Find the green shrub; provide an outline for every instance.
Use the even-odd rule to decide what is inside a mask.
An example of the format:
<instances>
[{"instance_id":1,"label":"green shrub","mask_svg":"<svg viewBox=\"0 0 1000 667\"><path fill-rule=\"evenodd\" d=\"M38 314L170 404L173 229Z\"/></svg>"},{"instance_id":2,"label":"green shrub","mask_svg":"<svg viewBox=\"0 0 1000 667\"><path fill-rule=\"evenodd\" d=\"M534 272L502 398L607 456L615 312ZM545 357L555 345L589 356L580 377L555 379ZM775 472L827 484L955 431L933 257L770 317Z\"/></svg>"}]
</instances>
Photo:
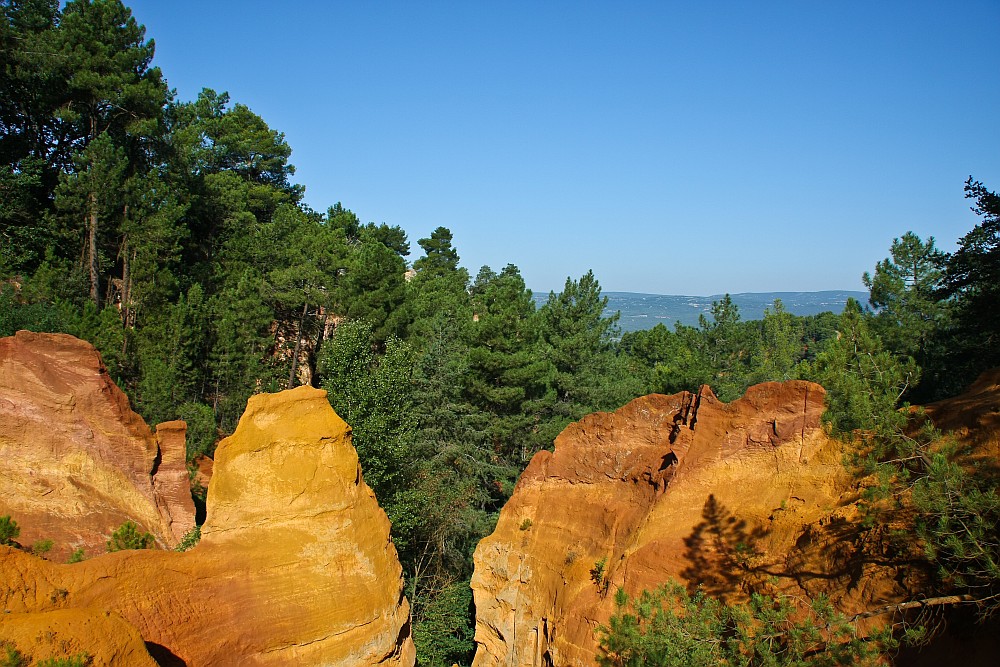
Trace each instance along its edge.
<instances>
[{"instance_id":1,"label":"green shrub","mask_svg":"<svg viewBox=\"0 0 1000 667\"><path fill-rule=\"evenodd\" d=\"M420 664L430 667L445 667L455 664L468 664L474 651L474 624L470 611L472 604L472 593L468 580L464 579L447 585L437 596L425 598L423 602L418 601L418 607L414 615L413 640L420 658Z\"/></svg>"},{"instance_id":2,"label":"green shrub","mask_svg":"<svg viewBox=\"0 0 1000 667\"><path fill-rule=\"evenodd\" d=\"M14 541L20 534L20 528L15 520L13 520L10 515L0 516L0 544L10 546L14 546Z\"/></svg>"},{"instance_id":3,"label":"green shrub","mask_svg":"<svg viewBox=\"0 0 1000 667\"><path fill-rule=\"evenodd\" d=\"M127 521L112 533L110 538L107 542L107 552L115 552L123 550L135 550L152 548L154 541L153 535L148 532L141 533L135 523L131 521Z\"/></svg>"},{"instance_id":4,"label":"green shrub","mask_svg":"<svg viewBox=\"0 0 1000 667\"><path fill-rule=\"evenodd\" d=\"M82 652L75 656L60 658L49 658L38 662L36 667L86 667L92 663L91 656Z\"/></svg>"},{"instance_id":5,"label":"green shrub","mask_svg":"<svg viewBox=\"0 0 1000 667\"><path fill-rule=\"evenodd\" d=\"M610 580L606 570L607 562L607 558L602 558L596 562L590 573L593 582L596 584L603 598L607 593L610 585Z\"/></svg>"},{"instance_id":6,"label":"green shrub","mask_svg":"<svg viewBox=\"0 0 1000 667\"><path fill-rule=\"evenodd\" d=\"M72 551L67 563L75 563L80 562L84 560L84 549L81 547Z\"/></svg>"},{"instance_id":7,"label":"green shrub","mask_svg":"<svg viewBox=\"0 0 1000 667\"><path fill-rule=\"evenodd\" d=\"M50 551L54 544L52 539L42 539L35 542L32 546L31 550L34 555L41 557Z\"/></svg>"},{"instance_id":8,"label":"green shrub","mask_svg":"<svg viewBox=\"0 0 1000 667\"><path fill-rule=\"evenodd\" d=\"M12 644L5 642L0 642L0 646L3 650L3 654L0 658L0 667L27 667L30 661L30 657L23 654Z\"/></svg>"},{"instance_id":9,"label":"green shrub","mask_svg":"<svg viewBox=\"0 0 1000 667\"><path fill-rule=\"evenodd\" d=\"M600 654L597 659L601 667L628 667L644 665L683 665L691 667L719 667L731 665L745 667L792 667L846 665L877 665L879 652L897 647L888 632L862 636L850 622L836 612L825 597L816 598L807 609L793 604L790 598L755 594L745 603L730 606L699 591L691 595L679 584L672 582L653 591L644 591L638 599L632 601L620 588L615 595L617 611L606 626L599 627Z\"/></svg>"},{"instance_id":10,"label":"green shrub","mask_svg":"<svg viewBox=\"0 0 1000 667\"><path fill-rule=\"evenodd\" d=\"M197 545L200 540L201 535L200 531L201 527L197 525L186 533L175 549L175 551L182 552L186 551Z\"/></svg>"}]
</instances>

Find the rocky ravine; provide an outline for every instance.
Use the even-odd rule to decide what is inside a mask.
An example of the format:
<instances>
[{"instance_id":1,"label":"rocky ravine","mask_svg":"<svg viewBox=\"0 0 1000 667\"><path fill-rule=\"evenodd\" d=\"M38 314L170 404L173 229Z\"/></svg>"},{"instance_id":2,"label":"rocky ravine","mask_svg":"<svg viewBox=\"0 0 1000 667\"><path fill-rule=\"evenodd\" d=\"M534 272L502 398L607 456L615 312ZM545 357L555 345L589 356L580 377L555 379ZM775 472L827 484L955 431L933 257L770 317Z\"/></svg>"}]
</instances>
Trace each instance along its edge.
<instances>
[{"instance_id":1,"label":"rocky ravine","mask_svg":"<svg viewBox=\"0 0 1000 667\"><path fill-rule=\"evenodd\" d=\"M572 425L556 439L554 451L535 455L502 512L495 532L477 546L472 584L477 611L475 665L591 665L599 648L595 631L613 612L614 591L621 586L630 596L671 579L703 585L708 592L725 597L740 595L740 577L747 572L780 573L806 531L834 518L849 483L842 469L840 446L826 437L820 423L825 391L817 384L797 381L756 385L731 405L720 402L706 386L697 394L653 395L635 400L614 413L595 413ZM843 578L826 580L843 588L839 603L850 608L850 595L862 595L849 572ZM893 581L889 580L884 591L865 590L866 600L892 595ZM812 541L839 540L821 531Z\"/></svg>"},{"instance_id":2,"label":"rocky ravine","mask_svg":"<svg viewBox=\"0 0 1000 667\"><path fill-rule=\"evenodd\" d=\"M106 540L112 531L129 519L154 535L161 546L172 547L196 524L185 461L185 422L171 422L159 425L154 434L138 414L132 411L125 395L108 376L98 353L90 344L68 335L19 332L14 336L0 339L0 515L12 515L23 528L19 541L27 546L43 538L55 542L49 557L63 562L74 549L82 548L87 556L104 553Z\"/></svg>"},{"instance_id":3,"label":"rocky ravine","mask_svg":"<svg viewBox=\"0 0 1000 667\"><path fill-rule=\"evenodd\" d=\"M10 641L37 659L85 651L104 664L153 664L134 642L138 636L160 664L213 665L414 665L414 653L401 570L389 533L389 521L363 479L347 425L332 411L324 391L303 387L277 394L252 397L235 433L218 445L207 502L207 518L199 545L187 552L135 551L106 554L74 564L58 564L0 545L0 606L0 640ZM86 449L93 441L85 436L76 446Z\"/></svg>"}]
</instances>

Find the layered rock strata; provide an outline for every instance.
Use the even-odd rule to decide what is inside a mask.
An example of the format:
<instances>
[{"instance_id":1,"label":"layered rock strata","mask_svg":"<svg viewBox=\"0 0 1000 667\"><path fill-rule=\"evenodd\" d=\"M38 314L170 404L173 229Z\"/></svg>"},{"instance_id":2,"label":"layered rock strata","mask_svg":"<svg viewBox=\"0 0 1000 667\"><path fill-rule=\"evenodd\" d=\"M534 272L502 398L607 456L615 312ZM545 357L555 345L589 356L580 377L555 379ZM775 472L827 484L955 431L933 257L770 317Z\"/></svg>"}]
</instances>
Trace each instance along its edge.
<instances>
[{"instance_id":1,"label":"layered rock strata","mask_svg":"<svg viewBox=\"0 0 1000 667\"><path fill-rule=\"evenodd\" d=\"M774 570L779 575L797 542L814 523L834 515L847 484L838 444L827 438L820 424L825 391L818 384L798 381L757 385L732 404L721 403L706 386L696 394L653 395L635 400L614 413L595 413L570 426L556 439L554 452L539 452L532 460L500 515L496 531L477 546L472 584L477 612L475 665L591 665L598 650L597 629L614 611L614 590L622 588L631 595L673 579L702 587L723 598L740 594L742 573Z\"/></svg>"},{"instance_id":2,"label":"layered rock strata","mask_svg":"<svg viewBox=\"0 0 1000 667\"><path fill-rule=\"evenodd\" d=\"M11 515L23 529L19 541L27 545L48 538L54 545L49 557L63 561L74 549L83 549L87 556L105 552L105 542L112 531L129 519L154 535L160 547L173 547L194 525L195 512L185 465L185 422L161 424L155 435L138 414L130 409L128 399L109 377L98 353L90 344L65 334L43 334L21 331L14 336L0 339L0 515Z\"/></svg>"},{"instance_id":3,"label":"layered rock strata","mask_svg":"<svg viewBox=\"0 0 1000 667\"><path fill-rule=\"evenodd\" d=\"M117 614L134 626L160 664L213 665L413 665L414 654L401 570L389 533L389 522L363 478L347 425L332 411L324 391L303 387L278 394L252 397L235 433L218 445L200 544L188 552L117 552L70 565L58 565L0 546L0 579L9 583L0 592L0 609L11 613L34 615L44 624L44 614L61 609L93 609Z\"/></svg>"}]
</instances>

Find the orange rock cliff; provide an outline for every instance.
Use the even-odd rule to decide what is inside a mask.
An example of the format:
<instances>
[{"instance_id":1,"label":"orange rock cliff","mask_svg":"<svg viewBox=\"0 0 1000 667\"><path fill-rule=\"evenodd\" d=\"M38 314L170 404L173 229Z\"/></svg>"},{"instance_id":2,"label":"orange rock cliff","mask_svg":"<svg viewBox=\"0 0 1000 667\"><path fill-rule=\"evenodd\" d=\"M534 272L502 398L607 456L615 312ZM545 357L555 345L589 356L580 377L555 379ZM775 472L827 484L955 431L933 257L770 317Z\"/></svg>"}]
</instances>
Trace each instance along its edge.
<instances>
[{"instance_id":1,"label":"orange rock cliff","mask_svg":"<svg viewBox=\"0 0 1000 667\"><path fill-rule=\"evenodd\" d=\"M820 422L826 391L812 382L794 381L752 386L743 398L725 405L705 386L697 394L651 395L635 400L613 413L595 413L570 426L556 439L554 451L536 453L501 513L495 532L477 545L472 583L477 612L475 665L551 667L593 664L599 651L597 630L614 612L614 593L619 587L632 596L672 579L725 599L740 600L749 588L804 597L826 594L840 611L850 615L910 599L926 589L927 573L895 546L892 526L864 527L858 502L867 480L857 480L844 468L844 445L828 437ZM950 432L965 446L969 462L1000 459L1000 368L986 373L963 394L925 407L937 427ZM976 645L961 645L964 664L993 664L997 642L988 629L977 634ZM947 638L919 659L929 665L941 647L956 660L954 638Z\"/></svg>"},{"instance_id":2,"label":"orange rock cliff","mask_svg":"<svg viewBox=\"0 0 1000 667\"><path fill-rule=\"evenodd\" d=\"M496 531L477 546L472 584L477 612L475 665L592 665L598 650L597 626L606 623L614 609L614 591L620 587L632 595L672 579L702 585L708 592L725 597L739 594L739 560L767 561L769 572L780 572L793 549L812 524L832 515L847 487L839 445L827 437L820 423L825 392L819 385L802 381L758 384L733 404L722 404L706 386L698 394L653 395L635 400L613 413L595 413L570 426L556 439L554 452L540 452L532 460L500 515ZM849 591L851 582L837 581Z\"/></svg>"},{"instance_id":3,"label":"orange rock cliff","mask_svg":"<svg viewBox=\"0 0 1000 667\"><path fill-rule=\"evenodd\" d=\"M63 560L75 549L82 548L87 556L104 552L108 535L125 521L132 520L155 537L160 546L171 548L196 524L185 461L185 423L177 422L162 423L154 434L138 414L132 411L125 395L108 376L98 353L90 344L68 335L19 332L14 336L0 339L0 515L12 515L22 528L19 542L29 545L40 539L53 540L52 559Z\"/></svg>"},{"instance_id":4,"label":"orange rock cliff","mask_svg":"<svg viewBox=\"0 0 1000 667\"><path fill-rule=\"evenodd\" d=\"M363 478L347 425L332 411L324 391L303 387L277 394L252 397L235 433L218 445L207 501L207 518L199 545L186 552L131 551L106 554L73 564L58 564L0 545L0 611L0 637L40 660L49 649L57 656L84 650L102 664L143 665L158 664L217 665L337 664L342 665L413 665L415 660L400 564L389 535L389 522ZM59 416L96 412L99 418L80 417L52 430L59 438L51 445L41 429L28 439L46 452L47 479L75 480L74 474L98 468L90 459L106 460L113 450L87 454L90 447L121 447L127 436L147 434L121 394L101 372L98 358L86 356L85 345L68 337L22 334L0 341L4 368L16 368L17 376L4 370L3 408L18 419L15 431L23 434L44 421L43 407L10 399L8 386L27 382ZM121 472L120 496L109 482L99 489L112 507L114 499L144 498L157 509L154 482L152 501L125 482L131 478ZM59 367L59 360L84 356L91 364L77 375ZM81 376L101 393L101 400L71 389ZM39 506L31 513L10 512L25 528L44 512ZM4 434L4 459L21 444ZM178 425L167 427L160 442L177 441ZM81 494L72 509L78 516L90 516ZM160 516L163 529L171 525L161 512L147 516ZM156 441L140 440L151 453ZM59 478L58 465L70 469ZM116 429L113 416L123 419Z\"/></svg>"}]
</instances>

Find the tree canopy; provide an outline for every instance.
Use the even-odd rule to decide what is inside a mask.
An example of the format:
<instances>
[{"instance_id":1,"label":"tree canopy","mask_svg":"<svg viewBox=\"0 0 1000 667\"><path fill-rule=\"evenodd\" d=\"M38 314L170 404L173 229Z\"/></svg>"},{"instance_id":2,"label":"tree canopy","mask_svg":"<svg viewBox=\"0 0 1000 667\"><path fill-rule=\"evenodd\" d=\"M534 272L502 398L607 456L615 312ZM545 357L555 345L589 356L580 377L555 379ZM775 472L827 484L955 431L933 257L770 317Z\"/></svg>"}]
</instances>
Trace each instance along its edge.
<instances>
[{"instance_id":1,"label":"tree canopy","mask_svg":"<svg viewBox=\"0 0 1000 667\"><path fill-rule=\"evenodd\" d=\"M440 225L413 247L402 227L362 220L339 201L320 213L304 205L285 135L227 93L206 88L192 101L178 100L154 61L155 43L121 0L0 0L0 336L22 329L69 332L92 342L135 407L150 423L183 417L189 424L188 456L213 453L216 440L233 430L251 394L305 384L326 387L334 407L351 424L365 476L391 519L413 609L415 643L425 665L469 662L473 648L470 582L474 545L491 530L523 467L570 422L596 410L611 410L644 393L695 390L707 382L727 401L757 382L798 378L818 380L827 387L830 427L848 439L858 428L879 434L882 444L861 453L870 466L887 466L903 453L914 466L892 469L911 486L918 509L912 532L941 572L940 588L996 594L996 480L966 473L954 454L904 442L897 410L905 401L953 394L982 370L999 364L1000 197L970 176L964 190L980 220L950 255L910 231L893 240L888 255L864 276L870 308L852 301L843 312L797 318L777 300L759 321L744 321L728 294L696 326L658 327L622 335L592 270L567 281L539 305L515 264L471 274L462 265L452 230ZM699 597L704 630L759 628L763 607L726 611ZM623 603L618 629L637 640L649 626L673 632L674 619L629 613ZM669 589L646 601L689 605Z\"/></svg>"}]
</instances>

